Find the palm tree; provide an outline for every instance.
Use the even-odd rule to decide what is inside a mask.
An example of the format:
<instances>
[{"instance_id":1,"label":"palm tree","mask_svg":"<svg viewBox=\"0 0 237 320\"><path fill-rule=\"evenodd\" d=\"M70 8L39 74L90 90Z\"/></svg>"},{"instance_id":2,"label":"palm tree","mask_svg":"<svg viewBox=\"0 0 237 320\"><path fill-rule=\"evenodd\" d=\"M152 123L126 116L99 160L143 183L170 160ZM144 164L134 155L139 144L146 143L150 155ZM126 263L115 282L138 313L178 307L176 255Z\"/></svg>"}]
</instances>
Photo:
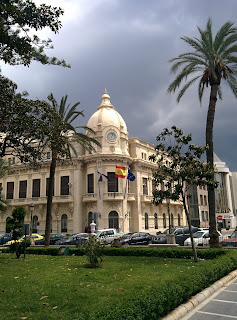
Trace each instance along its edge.
<instances>
[{"instance_id":1,"label":"palm tree","mask_svg":"<svg viewBox=\"0 0 237 320\"><path fill-rule=\"evenodd\" d=\"M205 31L197 27L200 34L200 38L196 38L182 37L181 39L191 46L194 51L182 54L168 62L174 63L171 68L171 73L176 73L181 66L182 69L168 88L169 93L175 92L179 87L182 81L186 81L186 83L179 92L177 100L178 103L186 91L192 84L198 80L198 92L200 104L202 100L204 89L210 87L210 95L206 126L206 144L209 148L206 152L207 161L212 169L214 169L213 162L213 130L216 102L218 97L222 100L221 82L222 78L226 81L236 98L237 96L237 82L236 78L237 72L237 28L233 27L233 22L227 22L219 29L214 38L212 32L212 20L208 19ZM216 229L215 204L215 193L214 189L209 187L208 190L209 212L210 222L209 226L211 239L210 246L218 246L218 239ZM189 78L191 74L193 77Z\"/></svg>"},{"instance_id":2,"label":"palm tree","mask_svg":"<svg viewBox=\"0 0 237 320\"><path fill-rule=\"evenodd\" d=\"M63 96L59 106L52 93L48 97L50 103L47 116L48 120L48 128L46 136L47 136L45 143L50 149L52 153L52 158L50 166L50 173L48 185L47 210L46 216L45 239L45 245L48 246L50 241L51 218L53 191L55 172L57 161L61 158L71 158L71 150L76 155L76 151L72 143L78 143L90 152L95 150L94 145L100 146L100 143L95 139L90 137L96 133L90 128L86 126L73 126L72 122L78 118L78 116L84 116L83 111L75 111L80 102L75 103L73 106L67 105L67 95ZM87 135L77 131L77 129L85 129L89 134Z\"/></svg>"}]
</instances>

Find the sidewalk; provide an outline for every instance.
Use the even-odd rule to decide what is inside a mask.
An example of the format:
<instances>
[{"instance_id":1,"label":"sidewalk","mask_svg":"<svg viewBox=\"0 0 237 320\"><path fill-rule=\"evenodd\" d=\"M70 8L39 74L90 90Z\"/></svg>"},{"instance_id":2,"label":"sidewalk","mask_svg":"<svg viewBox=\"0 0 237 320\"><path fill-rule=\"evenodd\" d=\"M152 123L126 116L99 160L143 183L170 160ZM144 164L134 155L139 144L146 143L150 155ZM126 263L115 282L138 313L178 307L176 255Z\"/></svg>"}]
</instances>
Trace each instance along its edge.
<instances>
[{"instance_id":1,"label":"sidewalk","mask_svg":"<svg viewBox=\"0 0 237 320\"><path fill-rule=\"evenodd\" d=\"M161 319L164 320L225 320L237 319L237 270L233 270L230 274L219 280L211 286L207 288L193 297L186 303L181 305L173 311L167 316Z\"/></svg>"}]
</instances>

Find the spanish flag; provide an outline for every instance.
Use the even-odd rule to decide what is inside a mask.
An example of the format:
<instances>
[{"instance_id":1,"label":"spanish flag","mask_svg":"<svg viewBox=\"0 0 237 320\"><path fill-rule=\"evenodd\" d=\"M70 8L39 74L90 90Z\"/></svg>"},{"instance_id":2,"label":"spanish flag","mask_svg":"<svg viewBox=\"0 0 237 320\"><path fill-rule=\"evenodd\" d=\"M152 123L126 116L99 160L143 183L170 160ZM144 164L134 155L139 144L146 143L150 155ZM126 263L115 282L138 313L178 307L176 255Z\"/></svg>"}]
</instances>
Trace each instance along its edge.
<instances>
[{"instance_id":1,"label":"spanish flag","mask_svg":"<svg viewBox=\"0 0 237 320\"><path fill-rule=\"evenodd\" d=\"M115 175L115 177L120 178L125 178L126 176L126 168L122 166L116 166Z\"/></svg>"}]
</instances>

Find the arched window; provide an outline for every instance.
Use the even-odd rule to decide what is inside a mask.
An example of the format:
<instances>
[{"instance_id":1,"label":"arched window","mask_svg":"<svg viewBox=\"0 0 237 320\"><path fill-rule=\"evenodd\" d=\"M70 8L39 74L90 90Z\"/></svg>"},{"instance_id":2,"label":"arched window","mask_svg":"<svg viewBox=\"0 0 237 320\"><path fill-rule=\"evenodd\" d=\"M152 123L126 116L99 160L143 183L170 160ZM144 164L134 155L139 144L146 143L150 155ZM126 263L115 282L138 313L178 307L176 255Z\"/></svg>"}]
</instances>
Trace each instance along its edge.
<instances>
[{"instance_id":1,"label":"arched window","mask_svg":"<svg viewBox=\"0 0 237 320\"><path fill-rule=\"evenodd\" d=\"M182 225L181 224L180 214L178 214L178 226Z\"/></svg>"},{"instance_id":2,"label":"arched window","mask_svg":"<svg viewBox=\"0 0 237 320\"><path fill-rule=\"evenodd\" d=\"M61 218L61 232L67 232L67 215L65 214L63 214Z\"/></svg>"},{"instance_id":3,"label":"arched window","mask_svg":"<svg viewBox=\"0 0 237 320\"><path fill-rule=\"evenodd\" d=\"M119 228L119 220L118 213L115 211L111 211L108 216L109 222L109 228L114 228L118 230Z\"/></svg>"},{"instance_id":4,"label":"arched window","mask_svg":"<svg viewBox=\"0 0 237 320\"><path fill-rule=\"evenodd\" d=\"M166 215L167 214L163 213L163 227L166 228Z\"/></svg>"},{"instance_id":5,"label":"arched window","mask_svg":"<svg viewBox=\"0 0 237 320\"><path fill-rule=\"evenodd\" d=\"M11 227L9 221L10 223L11 218L9 217L7 217L6 220L6 233L10 233L11 231Z\"/></svg>"},{"instance_id":6,"label":"arched window","mask_svg":"<svg viewBox=\"0 0 237 320\"><path fill-rule=\"evenodd\" d=\"M32 225L32 231L33 233L37 233L37 228L38 216L34 215L36 216L33 216Z\"/></svg>"},{"instance_id":7,"label":"arched window","mask_svg":"<svg viewBox=\"0 0 237 320\"><path fill-rule=\"evenodd\" d=\"M173 229L174 225L174 220L173 213L171 213L171 226Z\"/></svg>"},{"instance_id":8,"label":"arched window","mask_svg":"<svg viewBox=\"0 0 237 320\"><path fill-rule=\"evenodd\" d=\"M155 229L158 229L158 217L156 212L154 215L154 225Z\"/></svg>"},{"instance_id":9,"label":"arched window","mask_svg":"<svg viewBox=\"0 0 237 320\"><path fill-rule=\"evenodd\" d=\"M149 229L149 219L148 221L149 217L148 219L148 215L149 214L145 213L145 229Z\"/></svg>"}]
</instances>

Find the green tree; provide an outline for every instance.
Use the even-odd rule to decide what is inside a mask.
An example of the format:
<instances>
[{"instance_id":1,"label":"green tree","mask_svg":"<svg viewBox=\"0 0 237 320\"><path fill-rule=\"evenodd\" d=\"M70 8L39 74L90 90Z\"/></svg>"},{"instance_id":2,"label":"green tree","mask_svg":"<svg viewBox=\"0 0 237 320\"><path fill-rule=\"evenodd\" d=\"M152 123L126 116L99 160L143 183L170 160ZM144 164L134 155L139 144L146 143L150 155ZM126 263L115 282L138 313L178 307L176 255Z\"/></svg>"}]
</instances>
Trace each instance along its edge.
<instances>
[{"instance_id":1,"label":"green tree","mask_svg":"<svg viewBox=\"0 0 237 320\"><path fill-rule=\"evenodd\" d=\"M158 135L156 139L159 143L155 148L156 153L148 158L157 164L157 170L153 172L153 180L155 185L155 189L153 192L153 203L157 205L161 204L164 200L169 199L175 201L180 201L183 205L188 223L192 245L194 260L197 261L197 255L193 240L193 235L191 225L191 219L187 201L189 196L188 191L190 185L206 185L210 188L213 188L217 186L217 182L213 178L213 171L208 164L200 161L202 154L206 151L207 147L197 146L191 144L192 138L192 134L183 135L183 131L175 126L172 126L170 131L166 128ZM160 188L162 183L164 183L164 189Z\"/></svg>"},{"instance_id":2,"label":"green tree","mask_svg":"<svg viewBox=\"0 0 237 320\"><path fill-rule=\"evenodd\" d=\"M23 162L36 161L40 155L42 144L44 138L45 124L45 118L44 111L47 104L44 102L37 100L36 101L27 99L21 94L16 92L17 88L16 84L4 76L0 75L0 159L8 155L12 155L19 158ZM34 143L37 139L38 143Z\"/></svg>"},{"instance_id":3,"label":"green tree","mask_svg":"<svg viewBox=\"0 0 237 320\"><path fill-rule=\"evenodd\" d=\"M24 224L24 219L26 215L26 211L24 207L20 206L19 206L12 210L12 217L9 219L8 224L11 229L11 230L13 233L13 237L12 239L16 241L22 234L22 228ZM22 251L22 245L17 242L15 242L12 247L13 251L17 253L16 254L17 258L19 258Z\"/></svg>"},{"instance_id":4,"label":"green tree","mask_svg":"<svg viewBox=\"0 0 237 320\"><path fill-rule=\"evenodd\" d=\"M84 116L83 111L77 111L76 109L80 102L75 103L72 107L69 103L67 106L67 94L62 98L59 106L52 93L48 97L50 103L47 109L45 109L48 119L48 131L46 136L45 143L52 152L52 158L50 166L50 172L48 189L46 221L45 234L45 245L48 246L50 241L51 218L52 204L53 191L55 172L57 161L64 158L71 158L71 150L76 156L75 142L81 145L90 152L95 151L94 145L101 145L98 141L92 137L95 133L92 129L86 126L77 126L75 127L71 124L80 116ZM76 131L82 129L86 130L87 134Z\"/></svg>"},{"instance_id":5,"label":"green tree","mask_svg":"<svg viewBox=\"0 0 237 320\"><path fill-rule=\"evenodd\" d=\"M213 168L213 130L215 111L218 96L222 100L221 80L224 79L232 91L235 97L237 97L237 82L236 78L237 72L237 28L233 27L233 22L226 22L213 38L211 18L209 18L205 29L203 30L198 27L200 38L190 38L185 36L181 38L186 43L192 47L193 51L181 54L177 57L169 61L173 64L171 68L171 73L176 73L179 69L180 71L168 88L168 92L175 92L184 80L186 83L179 92L177 99L178 103L186 91L194 82L198 81L198 92L200 103L202 100L204 89L210 87L210 95L206 126L206 144L208 148L206 152L207 161L211 168ZM218 240L216 228L215 203L215 193L214 188L209 187L208 192L209 210L210 222L209 226L210 230L210 236L212 240L212 246L218 246Z\"/></svg>"},{"instance_id":6,"label":"green tree","mask_svg":"<svg viewBox=\"0 0 237 320\"><path fill-rule=\"evenodd\" d=\"M35 34L32 35L31 30L37 31L48 27L52 32L57 33L61 27L61 22L59 19L64 13L60 6L59 8L44 4L37 6L32 0L1 0L0 5L0 59L9 64L13 65L22 64L27 66L34 60L39 61L43 64L54 64L64 66L68 66L64 60L59 60L55 57L48 57L45 53L45 49L53 48L51 39L42 40Z\"/></svg>"}]
</instances>

